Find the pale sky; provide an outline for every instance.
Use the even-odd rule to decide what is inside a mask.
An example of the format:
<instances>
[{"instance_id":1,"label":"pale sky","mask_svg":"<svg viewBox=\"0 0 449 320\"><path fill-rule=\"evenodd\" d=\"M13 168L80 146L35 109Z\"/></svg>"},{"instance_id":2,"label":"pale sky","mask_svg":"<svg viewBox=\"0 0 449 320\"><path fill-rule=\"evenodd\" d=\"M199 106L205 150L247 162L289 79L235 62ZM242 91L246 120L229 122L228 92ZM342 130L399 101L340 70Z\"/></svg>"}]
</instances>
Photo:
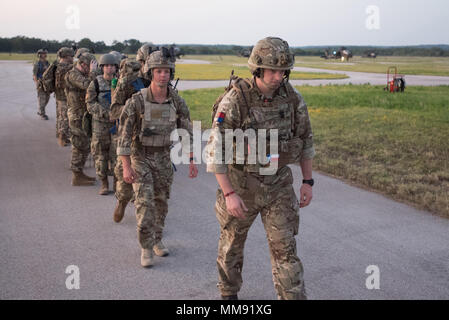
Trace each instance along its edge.
<instances>
[{"instance_id":1,"label":"pale sky","mask_svg":"<svg viewBox=\"0 0 449 320\"><path fill-rule=\"evenodd\" d=\"M175 0L168 1L108 0L45 0L41 1L5 0L0 3L0 37L9 37L20 35L52 40L73 39L77 41L86 36L93 41L104 41L109 45L114 40L137 39L143 42L188 44L225 44L252 45L260 39L269 36L278 36L288 41L291 46L324 45L406 45L429 44L449 44L449 1L445 0L320 0L310 1L296 0ZM367 12L368 6L375 6L374 11Z\"/></svg>"}]
</instances>

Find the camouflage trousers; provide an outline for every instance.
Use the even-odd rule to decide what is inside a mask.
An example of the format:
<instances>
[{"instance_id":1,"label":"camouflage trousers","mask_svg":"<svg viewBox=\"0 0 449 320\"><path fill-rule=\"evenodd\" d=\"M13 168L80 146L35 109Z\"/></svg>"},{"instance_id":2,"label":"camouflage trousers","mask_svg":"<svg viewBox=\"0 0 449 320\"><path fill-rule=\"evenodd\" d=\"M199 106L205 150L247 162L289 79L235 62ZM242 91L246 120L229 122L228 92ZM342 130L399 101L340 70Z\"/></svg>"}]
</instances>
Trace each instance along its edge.
<instances>
[{"instance_id":1,"label":"camouflage trousers","mask_svg":"<svg viewBox=\"0 0 449 320\"><path fill-rule=\"evenodd\" d=\"M143 152L131 156L131 160L132 166L137 175L137 182L132 185L135 193L135 200L138 240L142 248L147 249L152 249L154 245L162 239L163 230L168 209L168 200L170 196L170 189L173 179L173 169L171 164L169 151L157 152Z\"/></svg>"},{"instance_id":2,"label":"camouflage trousers","mask_svg":"<svg viewBox=\"0 0 449 320\"><path fill-rule=\"evenodd\" d=\"M46 93L43 89L39 88L37 89L38 103L38 113L39 115L43 115L46 114L45 109L47 104L48 104L50 96L50 94Z\"/></svg>"},{"instance_id":3,"label":"camouflage trousers","mask_svg":"<svg viewBox=\"0 0 449 320\"><path fill-rule=\"evenodd\" d=\"M243 281L242 276L244 245L249 229L259 212L267 235L270 253L274 286L280 300L291 300L306 299L306 295L303 278L303 266L297 255L295 235L297 235L299 226L299 204L292 186L293 179L291 169L286 166L279 169L277 174L272 176L266 176L262 182L258 178L246 176L243 172L231 167L228 175L235 191L243 200L248 210L245 214L246 218L242 220L234 217L227 213L225 199L222 191L218 190L215 208L217 218L220 224L220 234L217 263L219 278L218 286L223 296L238 294Z\"/></svg>"},{"instance_id":4,"label":"camouflage trousers","mask_svg":"<svg viewBox=\"0 0 449 320\"><path fill-rule=\"evenodd\" d=\"M112 135L109 130L112 128L112 124L110 123L96 121L94 120L92 124L92 134L91 149L95 162L96 173L100 180L101 179L107 178L108 175L113 175L113 171L115 167L117 158L116 153L117 139L117 135Z\"/></svg>"},{"instance_id":5,"label":"camouflage trousers","mask_svg":"<svg viewBox=\"0 0 449 320\"><path fill-rule=\"evenodd\" d=\"M88 154L89 156L90 148L89 138L83 130L82 127L82 118L80 115L72 113L68 111L69 126L71 137L70 136L72 146L71 169L74 172L80 172L83 170Z\"/></svg>"},{"instance_id":6,"label":"camouflage trousers","mask_svg":"<svg viewBox=\"0 0 449 320\"><path fill-rule=\"evenodd\" d=\"M67 111L68 113L67 101L61 100L56 100L56 128L57 136L60 136L68 138L69 136L69 125L68 116Z\"/></svg>"}]
</instances>

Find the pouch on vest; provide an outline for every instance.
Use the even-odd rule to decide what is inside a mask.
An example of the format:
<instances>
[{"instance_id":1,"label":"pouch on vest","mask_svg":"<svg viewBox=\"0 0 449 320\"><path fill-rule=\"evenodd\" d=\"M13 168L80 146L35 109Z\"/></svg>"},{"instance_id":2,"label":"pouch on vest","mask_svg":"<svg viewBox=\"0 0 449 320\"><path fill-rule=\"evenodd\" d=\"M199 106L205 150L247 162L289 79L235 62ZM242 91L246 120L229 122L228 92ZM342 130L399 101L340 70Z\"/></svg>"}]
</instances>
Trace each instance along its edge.
<instances>
[{"instance_id":1,"label":"pouch on vest","mask_svg":"<svg viewBox=\"0 0 449 320\"><path fill-rule=\"evenodd\" d=\"M300 137L296 137L289 140L281 144L280 143L280 147L281 153L280 151L279 165L281 166L289 164L298 164L301 159L303 151L304 142Z\"/></svg>"}]
</instances>

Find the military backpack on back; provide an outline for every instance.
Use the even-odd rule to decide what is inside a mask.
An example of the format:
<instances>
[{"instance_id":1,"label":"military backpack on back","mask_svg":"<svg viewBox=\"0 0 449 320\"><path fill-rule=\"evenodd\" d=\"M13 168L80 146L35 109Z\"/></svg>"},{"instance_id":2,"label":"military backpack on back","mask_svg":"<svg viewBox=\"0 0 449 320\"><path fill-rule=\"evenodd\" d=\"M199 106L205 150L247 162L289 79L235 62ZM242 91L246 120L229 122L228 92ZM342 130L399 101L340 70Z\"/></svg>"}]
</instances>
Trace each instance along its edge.
<instances>
[{"instance_id":1,"label":"military backpack on back","mask_svg":"<svg viewBox=\"0 0 449 320\"><path fill-rule=\"evenodd\" d=\"M248 103L249 102L247 97L249 91L253 87L249 79L240 78L234 74L234 70L232 70L230 78L229 83L224 92L217 98L212 107L211 117L212 125L215 120L216 115L219 105L225 96L229 92L234 88L238 94L239 101L240 101L239 105L241 117L242 120L245 119L247 114L250 107Z\"/></svg>"},{"instance_id":2,"label":"military backpack on back","mask_svg":"<svg viewBox=\"0 0 449 320\"><path fill-rule=\"evenodd\" d=\"M65 87L65 76L68 71L73 67L73 64L59 63L55 71L55 89L64 89Z\"/></svg>"},{"instance_id":3,"label":"military backpack on back","mask_svg":"<svg viewBox=\"0 0 449 320\"><path fill-rule=\"evenodd\" d=\"M42 86L45 92L49 94L55 92L55 74L58 63L57 61L54 61L44 72L41 80Z\"/></svg>"}]
</instances>

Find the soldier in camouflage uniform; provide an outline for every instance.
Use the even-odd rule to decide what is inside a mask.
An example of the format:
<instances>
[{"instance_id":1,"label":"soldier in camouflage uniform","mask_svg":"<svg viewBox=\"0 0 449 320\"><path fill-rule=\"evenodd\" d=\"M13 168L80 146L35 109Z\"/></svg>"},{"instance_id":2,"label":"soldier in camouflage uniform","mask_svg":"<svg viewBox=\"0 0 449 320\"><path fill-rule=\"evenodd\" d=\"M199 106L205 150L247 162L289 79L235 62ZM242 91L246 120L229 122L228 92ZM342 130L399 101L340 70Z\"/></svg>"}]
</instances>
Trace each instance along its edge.
<instances>
[{"instance_id":1,"label":"soldier in camouflage uniform","mask_svg":"<svg viewBox=\"0 0 449 320\"><path fill-rule=\"evenodd\" d=\"M117 153L123 164L123 175L125 182L132 183L136 197L135 201L136 211L138 240L142 249L141 256L141 266L146 267L153 265L153 252L160 257L168 254L168 250L161 241L165 218L168 210L167 204L170 194L170 187L173 180L173 170L170 158L170 133L177 128L182 128L188 131L192 143L192 132L188 107L185 102L169 84L174 75L175 67L175 57L167 56L160 51L156 51L151 54L147 60L145 67L145 72L150 74L152 81L150 87L142 89L127 100L121 116L120 121L122 127L118 143ZM193 153L190 151L190 158L189 176L192 178L196 177L198 171L193 161Z\"/></svg>"},{"instance_id":2,"label":"soldier in camouflage uniform","mask_svg":"<svg viewBox=\"0 0 449 320\"><path fill-rule=\"evenodd\" d=\"M90 150L89 138L82 127L82 119L87 109L85 100L87 88L96 75L97 63L94 56L89 53L83 53L74 66L65 76L66 87L65 90L67 98L69 126L71 135L72 152L71 167L73 173L72 180L72 186L78 186L93 185L96 178L87 176L83 173L83 169Z\"/></svg>"},{"instance_id":3,"label":"soldier in camouflage uniform","mask_svg":"<svg viewBox=\"0 0 449 320\"><path fill-rule=\"evenodd\" d=\"M120 77L116 87L113 91L111 109L111 120L118 120L126 101L135 93L139 92L141 89L146 88L150 85L150 81L143 71L146 59L153 48L147 44L138 49L136 60L130 59L125 59L120 62ZM132 186L124 181L123 176L123 166L119 156L114 173L117 180L114 185L115 185L116 190L115 194L118 201L114 210L113 218L115 222L119 223L123 218L127 204L133 199L133 191ZM119 124L119 131L121 130L121 126Z\"/></svg>"},{"instance_id":4,"label":"soldier in camouflage uniform","mask_svg":"<svg viewBox=\"0 0 449 320\"><path fill-rule=\"evenodd\" d=\"M294 65L294 57L289 48L288 43L278 38L269 37L258 42L252 51L248 64L254 76L251 80L236 79L232 89L224 96L219 104L214 120L212 133L207 146L209 155L207 171L215 174L220 187L217 192L216 215L221 227L217 263L219 278L218 285L223 299L235 300L242 284L242 275L244 244L249 230L255 218L260 212L267 236L270 252L274 285L279 299L305 299L306 295L303 278L303 266L297 255L295 236L298 232L299 222L299 208L307 206L312 199L312 160L314 153L311 127L306 104L297 90L292 87L288 81L289 74ZM266 165L259 160L255 163L249 163L248 156L253 150L246 145L242 150L248 150L244 157L245 161L239 164L236 157L231 158L231 164L224 164L222 156L226 154L221 139L225 134L226 129L254 130L257 136L260 129L266 129L268 136L275 129L278 133L279 153L269 154L276 148L268 143L266 158L271 159L268 165L276 164L275 171L268 173L261 170ZM287 164L300 164L304 179L300 191L300 202L299 204L292 186L293 181L292 172Z\"/></svg>"},{"instance_id":5,"label":"soldier in camouflage uniform","mask_svg":"<svg viewBox=\"0 0 449 320\"><path fill-rule=\"evenodd\" d=\"M117 129L115 123L109 119L111 100L111 83L118 69L118 60L111 54L106 54L101 56L99 62L103 75L97 76L90 84L87 91L86 102L88 111L92 116L92 139L91 148L95 161L96 172L102 183L99 193L101 195L105 195L109 194L108 173L110 172L109 167L114 169L116 161L116 137Z\"/></svg>"},{"instance_id":6,"label":"soldier in camouflage uniform","mask_svg":"<svg viewBox=\"0 0 449 320\"><path fill-rule=\"evenodd\" d=\"M67 47L63 47L58 50L57 55L59 59L55 72L55 87L56 109L56 113L57 117L56 122L56 126L59 146L66 146L70 143L69 136L69 127L67 111L68 112L66 93L65 95L65 76L68 71L72 69L73 65L73 58L74 54L73 49Z\"/></svg>"},{"instance_id":7,"label":"soldier in camouflage uniform","mask_svg":"<svg viewBox=\"0 0 449 320\"><path fill-rule=\"evenodd\" d=\"M33 66L33 79L35 83L37 92L38 100L38 115L44 120L48 120L48 116L46 115L45 108L48 103L50 96L50 94L45 91L40 80L41 80L43 75L45 71L49 66L49 62L47 60L47 55L48 51L44 49L40 49L37 53L39 59Z\"/></svg>"}]
</instances>

